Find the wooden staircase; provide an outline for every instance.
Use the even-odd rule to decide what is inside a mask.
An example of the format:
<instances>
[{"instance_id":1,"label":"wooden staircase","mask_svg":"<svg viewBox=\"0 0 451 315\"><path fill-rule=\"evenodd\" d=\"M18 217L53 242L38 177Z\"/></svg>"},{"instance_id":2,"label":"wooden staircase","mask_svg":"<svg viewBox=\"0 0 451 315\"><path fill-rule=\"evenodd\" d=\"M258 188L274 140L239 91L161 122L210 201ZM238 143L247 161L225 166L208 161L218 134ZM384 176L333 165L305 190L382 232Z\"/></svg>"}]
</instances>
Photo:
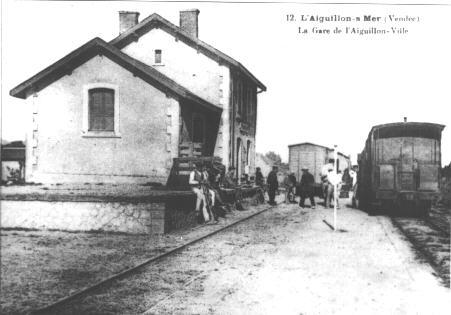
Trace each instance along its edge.
<instances>
[{"instance_id":1,"label":"wooden staircase","mask_svg":"<svg viewBox=\"0 0 451 315\"><path fill-rule=\"evenodd\" d=\"M203 143L188 142L184 142L179 145L180 155L180 157L202 157L203 153L203 147L204 147Z\"/></svg>"}]
</instances>

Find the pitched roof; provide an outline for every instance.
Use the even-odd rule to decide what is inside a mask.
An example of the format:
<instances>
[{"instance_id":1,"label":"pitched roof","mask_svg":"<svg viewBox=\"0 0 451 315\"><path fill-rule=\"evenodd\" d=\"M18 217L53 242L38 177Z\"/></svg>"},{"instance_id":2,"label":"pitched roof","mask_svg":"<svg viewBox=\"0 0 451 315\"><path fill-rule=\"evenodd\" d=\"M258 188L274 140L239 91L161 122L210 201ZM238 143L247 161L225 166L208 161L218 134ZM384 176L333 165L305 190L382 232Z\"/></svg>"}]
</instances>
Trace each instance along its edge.
<instances>
[{"instance_id":1,"label":"pitched roof","mask_svg":"<svg viewBox=\"0 0 451 315\"><path fill-rule=\"evenodd\" d=\"M308 142L303 142L301 143L289 145L287 146L290 147L305 145L309 145L325 148L329 150L334 150L330 148L322 145L312 143Z\"/></svg>"},{"instance_id":2,"label":"pitched roof","mask_svg":"<svg viewBox=\"0 0 451 315\"><path fill-rule=\"evenodd\" d=\"M110 43L120 49L132 42L135 41L154 28L160 28L192 47L196 49L211 58L217 61L222 62L240 71L258 86L261 90L266 91L266 86L260 81L248 70L240 63L229 56L211 46L195 37L192 36L183 31L182 29L155 13L149 16L136 25L110 41Z\"/></svg>"},{"instance_id":3,"label":"pitched roof","mask_svg":"<svg viewBox=\"0 0 451 315\"><path fill-rule=\"evenodd\" d=\"M289 148L292 147L307 145L319 147L324 148L327 150L332 151L334 151L334 149L325 146L312 143L308 142L304 142L296 144L288 145ZM340 152L338 152L336 153L346 158L350 158L350 156L348 155L346 155Z\"/></svg>"},{"instance_id":4,"label":"pitched roof","mask_svg":"<svg viewBox=\"0 0 451 315\"><path fill-rule=\"evenodd\" d=\"M199 97L152 67L145 64L129 56L100 38L96 37L70 53L64 57L14 88L10 91L10 95L16 97L24 99L32 93L37 92L41 90L62 77L69 74L75 69L93 57L99 55L105 56L123 67L153 86L163 91L178 97L192 101L209 109L217 112L221 112L222 108L207 101Z\"/></svg>"}]
</instances>

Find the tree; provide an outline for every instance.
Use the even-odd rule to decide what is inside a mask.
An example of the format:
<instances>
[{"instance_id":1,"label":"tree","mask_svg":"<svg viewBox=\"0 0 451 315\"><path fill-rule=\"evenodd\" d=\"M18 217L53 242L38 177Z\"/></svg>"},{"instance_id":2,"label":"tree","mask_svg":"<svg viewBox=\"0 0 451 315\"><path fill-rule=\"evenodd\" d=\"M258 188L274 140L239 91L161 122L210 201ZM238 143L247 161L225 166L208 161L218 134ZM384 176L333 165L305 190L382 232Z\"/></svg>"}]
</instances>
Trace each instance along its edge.
<instances>
[{"instance_id":1,"label":"tree","mask_svg":"<svg viewBox=\"0 0 451 315\"><path fill-rule=\"evenodd\" d=\"M280 166L282 162L281 163L281 158L279 154L278 154L273 151L270 151L265 154L265 157L273 162L273 165L278 166Z\"/></svg>"}]
</instances>

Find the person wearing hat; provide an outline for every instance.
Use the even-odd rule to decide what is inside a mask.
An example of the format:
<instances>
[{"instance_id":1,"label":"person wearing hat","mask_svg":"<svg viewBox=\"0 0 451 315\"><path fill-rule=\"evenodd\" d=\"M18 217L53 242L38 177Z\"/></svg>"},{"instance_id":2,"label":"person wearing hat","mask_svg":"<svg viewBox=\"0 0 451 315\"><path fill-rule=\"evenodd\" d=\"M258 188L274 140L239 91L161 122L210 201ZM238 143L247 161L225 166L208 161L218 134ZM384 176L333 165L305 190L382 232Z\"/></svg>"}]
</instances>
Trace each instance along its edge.
<instances>
[{"instance_id":1,"label":"person wearing hat","mask_svg":"<svg viewBox=\"0 0 451 315\"><path fill-rule=\"evenodd\" d=\"M200 207L203 203L202 211L203 217L205 222L209 222L210 218L206 204L205 196L201 187L201 183L203 182L203 178L202 173L198 170L202 167L201 163L195 163L192 168L192 170L189 176L189 184L192 190L196 195L196 212L200 214Z\"/></svg>"},{"instance_id":2,"label":"person wearing hat","mask_svg":"<svg viewBox=\"0 0 451 315\"><path fill-rule=\"evenodd\" d=\"M339 208L339 193L341 189L342 181L342 176L341 171L332 170L329 172L328 179L328 183L326 203L326 208L333 207L333 205L331 202L333 199L335 205L336 202L337 208ZM337 195L336 197L334 193L335 191L335 187L337 187Z\"/></svg>"},{"instance_id":3,"label":"person wearing hat","mask_svg":"<svg viewBox=\"0 0 451 315\"><path fill-rule=\"evenodd\" d=\"M315 209L314 190L314 179L313 175L309 172L307 168L302 168L302 174L300 182L300 201L299 206L303 208L304 206L305 199L308 198L310 199L311 207L313 209Z\"/></svg>"},{"instance_id":4,"label":"person wearing hat","mask_svg":"<svg viewBox=\"0 0 451 315\"><path fill-rule=\"evenodd\" d=\"M323 196L325 203L327 203L328 194L329 182L328 178L331 171L333 171L334 167L334 159L329 159L327 164L323 165L323 166L320 173L321 177L322 185L321 183L322 188Z\"/></svg>"},{"instance_id":5,"label":"person wearing hat","mask_svg":"<svg viewBox=\"0 0 451 315\"><path fill-rule=\"evenodd\" d=\"M216 223L218 221L218 217L216 215L214 211L215 206L216 192L213 188L213 184L212 177L208 169L208 165L207 164L203 164L202 169L202 178L203 182L202 182L204 194L207 201L210 200L210 220L214 219Z\"/></svg>"}]
</instances>

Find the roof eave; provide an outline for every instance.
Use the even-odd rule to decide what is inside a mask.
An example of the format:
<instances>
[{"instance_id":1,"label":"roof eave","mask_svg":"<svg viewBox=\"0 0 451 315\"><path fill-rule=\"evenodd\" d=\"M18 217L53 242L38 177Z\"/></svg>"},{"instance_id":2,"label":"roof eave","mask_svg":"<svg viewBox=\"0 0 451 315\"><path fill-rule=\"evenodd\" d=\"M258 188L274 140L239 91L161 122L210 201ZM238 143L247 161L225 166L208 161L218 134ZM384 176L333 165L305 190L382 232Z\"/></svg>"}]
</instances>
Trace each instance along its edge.
<instances>
[{"instance_id":1,"label":"roof eave","mask_svg":"<svg viewBox=\"0 0 451 315\"><path fill-rule=\"evenodd\" d=\"M15 87L9 91L10 96L25 99L30 94L36 91L41 90L40 83L46 79L49 80L51 76L59 78L70 72L79 65L74 62L69 65L69 61L87 58L84 54L95 55L91 51L93 48L102 46L102 42L106 44L101 38L96 37L65 56ZM44 88L49 84L44 83Z\"/></svg>"},{"instance_id":2,"label":"roof eave","mask_svg":"<svg viewBox=\"0 0 451 315\"><path fill-rule=\"evenodd\" d=\"M423 122L396 122L394 123L381 124L379 125L373 126L370 133L383 128L388 128L392 127L408 125L412 126L413 125L422 126L426 126L430 127L439 128L441 131L447 126L445 125L433 123Z\"/></svg>"},{"instance_id":3,"label":"roof eave","mask_svg":"<svg viewBox=\"0 0 451 315\"><path fill-rule=\"evenodd\" d=\"M118 49L99 38L95 38L72 52L17 86L10 91L10 95L16 97L24 99L30 94L41 90L71 71L90 58L97 55L102 54L150 84L161 90L176 97L179 97L193 101L210 110L217 112L222 112L222 107L213 104L199 97L152 67L146 65L122 52ZM70 68L67 64L71 64Z\"/></svg>"}]
</instances>

